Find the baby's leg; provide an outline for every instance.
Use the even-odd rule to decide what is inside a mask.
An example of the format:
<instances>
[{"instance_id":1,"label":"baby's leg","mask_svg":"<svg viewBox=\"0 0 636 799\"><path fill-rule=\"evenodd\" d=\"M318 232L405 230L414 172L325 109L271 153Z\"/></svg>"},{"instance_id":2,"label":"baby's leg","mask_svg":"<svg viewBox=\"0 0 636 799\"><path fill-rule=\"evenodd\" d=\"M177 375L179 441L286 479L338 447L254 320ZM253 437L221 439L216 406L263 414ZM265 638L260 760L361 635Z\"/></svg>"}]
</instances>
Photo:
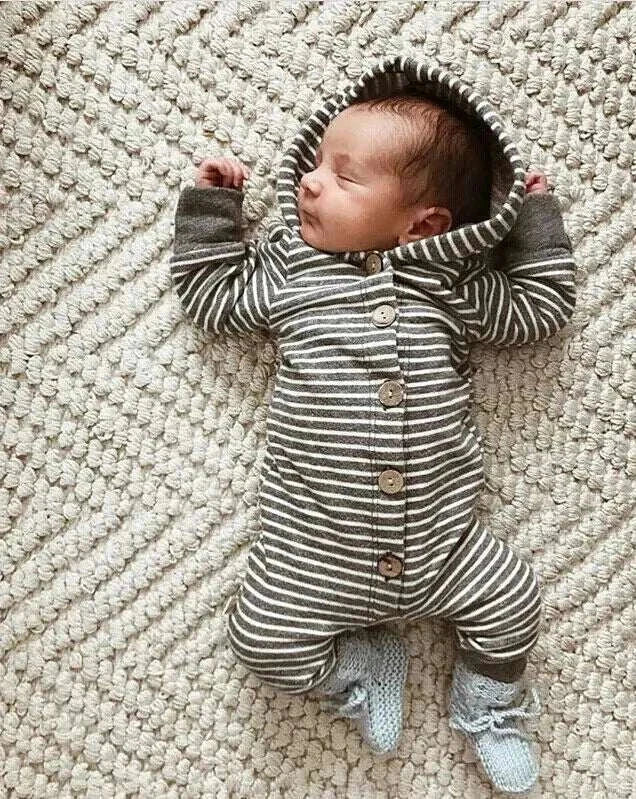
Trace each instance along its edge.
<instances>
[{"instance_id":1,"label":"baby's leg","mask_svg":"<svg viewBox=\"0 0 636 799\"><path fill-rule=\"evenodd\" d=\"M269 599L276 590L268 574L265 549L259 541L250 550L246 575L228 616L227 625L228 641L238 660L262 681L285 693L298 694L310 692L320 684L332 670L336 662L335 637L343 628L325 624L319 630L314 620L302 618L302 597L286 599L289 608L284 612L279 603Z\"/></svg>"},{"instance_id":2,"label":"baby's leg","mask_svg":"<svg viewBox=\"0 0 636 799\"><path fill-rule=\"evenodd\" d=\"M462 655L455 664L451 689L449 725L469 737L491 782L501 792L524 793L537 782L539 762L530 737L523 728L525 720L540 713L540 704L537 689L531 688L526 702L520 678L526 665L525 658L534 645L540 633L541 601L538 579L532 568L502 542L484 530L477 519L453 550L435 587L438 598L434 603L437 613L454 623L457 639Z\"/></svg>"},{"instance_id":3,"label":"baby's leg","mask_svg":"<svg viewBox=\"0 0 636 799\"><path fill-rule=\"evenodd\" d=\"M455 625L456 640L463 659L472 670L504 682L518 681L525 669L528 655L540 635L542 606L539 582L534 570L503 542L486 531L480 521L476 520L454 549L430 590L430 614L447 619Z\"/></svg>"},{"instance_id":4,"label":"baby's leg","mask_svg":"<svg viewBox=\"0 0 636 799\"><path fill-rule=\"evenodd\" d=\"M404 644L398 636L378 625L366 629L362 619L348 616L341 604L327 601L316 604L316 597L299 583L293 594L278 582L274 563L268 570L267 551L261 540L249 550L247 574L228 614L227 634L230 645L239 661L262 681L283 692L293 694L315 693L333 699L330 709L341 715L360 720L363 738L375 752L387 754L396 748L401 731L403 696L408 660Z\"/></svg>"}]
</instances>

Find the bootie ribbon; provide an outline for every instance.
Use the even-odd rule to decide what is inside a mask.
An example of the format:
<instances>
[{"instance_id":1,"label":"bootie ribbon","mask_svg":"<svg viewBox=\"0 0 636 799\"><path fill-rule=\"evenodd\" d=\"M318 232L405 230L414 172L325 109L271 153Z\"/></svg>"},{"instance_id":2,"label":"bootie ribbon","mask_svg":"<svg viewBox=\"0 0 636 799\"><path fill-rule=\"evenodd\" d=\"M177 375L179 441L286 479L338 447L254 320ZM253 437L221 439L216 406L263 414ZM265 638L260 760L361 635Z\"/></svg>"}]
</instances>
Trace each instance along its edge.
<instances>
[{"instance_id":1,"label":"bootie ribbon","mask_svg":"<svg viewBox=\"0 0 636 799\"><path fill-rule=\"evenodd\" d=\"M530 741L532 737L515 727L508 727L502 726L508 718L529 718L539 716L540 702L536 688L530 687L530 694L520 706L502 710L491 708L483 715L477 718L470 720L457 716L453 719L454 725L468 733L474 733L489 729L498 734L503 735L511 733Z\"/></svg>"}]
</instances>

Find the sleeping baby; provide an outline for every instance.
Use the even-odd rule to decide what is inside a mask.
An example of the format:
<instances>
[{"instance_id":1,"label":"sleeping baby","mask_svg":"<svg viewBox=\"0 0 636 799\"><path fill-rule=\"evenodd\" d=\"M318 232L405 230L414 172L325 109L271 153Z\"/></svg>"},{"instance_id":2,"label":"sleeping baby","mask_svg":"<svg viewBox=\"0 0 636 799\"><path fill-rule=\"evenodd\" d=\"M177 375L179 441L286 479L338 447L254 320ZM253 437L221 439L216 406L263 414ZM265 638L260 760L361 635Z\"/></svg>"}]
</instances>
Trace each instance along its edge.
<instances>
[{"instance_id":1,"label":"sleeping baby","mask_svg":"<svg viewBox=\"0 0 636 799\"><path fill-rule=\"evenodd\" d=\"M521 345L547 339L565 326L575 307L574 264L559 205L541 171L526 173L516 147L493 108L453 74L408 57L386 58L311 113L285 153L276 179L279 213L260 239L241 241L242 186L249 170L233 158L204 159L193 186L183 189L176 210L171 275L185 314L210 334L266 332L277 343L276 381L268 410L266 445L258 499L260 532L249 553L244 580L226 605L228 641L238 660L262 681L285 693L322 695L335 713L358 720L363 738L376 753L392 754L399 744L408 655L395 623L435 618L451 623L457 652L450 693L449 724L472 742L488 778L499 791L526 793L538 779L539 762L522 721L540 712L538 692L521 679L543 619L540 586L533 567L487 530L474 511L483 482L482 439L471 415L470 344Z\"/></svg>"}]
</instances>

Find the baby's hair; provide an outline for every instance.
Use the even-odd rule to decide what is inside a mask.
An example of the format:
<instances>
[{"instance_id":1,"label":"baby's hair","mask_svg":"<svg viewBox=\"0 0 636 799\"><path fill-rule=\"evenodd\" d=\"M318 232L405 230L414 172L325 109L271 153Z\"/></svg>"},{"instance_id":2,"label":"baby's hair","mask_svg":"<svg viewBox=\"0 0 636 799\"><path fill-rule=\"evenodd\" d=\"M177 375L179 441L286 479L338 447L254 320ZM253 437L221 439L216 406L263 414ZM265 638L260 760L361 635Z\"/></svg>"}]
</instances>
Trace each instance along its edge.
<instances>
[{"instance_id":1,"label":"baby's hair","mask_svg":"<svg viewBox=\"0 0 636 799\"><path fill-rule=\"evenodd\" d=\"M377 153L381 168L401 179L403 207L409 208L427 202L448 209L452 215L451 229L490 218L491 160L486 128L483 124L443 100L424 96L413 86L388 96L366 100L354 100L349 107L358 107L392 113L403 123L405 135L397 153ZM432 131L432 135L422 136L422 129Z\"/></svg>"}]
</instances>

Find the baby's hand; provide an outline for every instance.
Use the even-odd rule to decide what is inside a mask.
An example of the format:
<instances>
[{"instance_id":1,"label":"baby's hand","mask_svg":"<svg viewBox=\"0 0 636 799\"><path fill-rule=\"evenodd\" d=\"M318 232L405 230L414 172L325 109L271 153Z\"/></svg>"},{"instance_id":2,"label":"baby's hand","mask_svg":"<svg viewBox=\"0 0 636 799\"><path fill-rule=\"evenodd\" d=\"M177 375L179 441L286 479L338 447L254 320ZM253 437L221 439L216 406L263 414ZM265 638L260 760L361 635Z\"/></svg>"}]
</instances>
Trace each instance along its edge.
<instances>
[{"instance_id":1,"label":"baby's hand","mask_svg":"<svg viewBox=\"0 0 636 799\"><path fill-rule=\"evenodd\" d=\"M214 159L208 158L205 159L198 168L194 185L198 188L206 188L218 186L230 188L242 189L243 180L248 178L250 173L248 169L244 166L236 159L223 157Z\"/></svg>"},{"instance_id":2,"label":"baby's hand","mask_svg":"<svg viewBox=\"0 0 636 799\"><path fill-rule=\"evenodd\" d=\"M528 172L525 179L525 185L526 193L548 193L548 186L547 179L544 174L538 170L533 170L535 171Z\"/></svg>"}]
</instances>

